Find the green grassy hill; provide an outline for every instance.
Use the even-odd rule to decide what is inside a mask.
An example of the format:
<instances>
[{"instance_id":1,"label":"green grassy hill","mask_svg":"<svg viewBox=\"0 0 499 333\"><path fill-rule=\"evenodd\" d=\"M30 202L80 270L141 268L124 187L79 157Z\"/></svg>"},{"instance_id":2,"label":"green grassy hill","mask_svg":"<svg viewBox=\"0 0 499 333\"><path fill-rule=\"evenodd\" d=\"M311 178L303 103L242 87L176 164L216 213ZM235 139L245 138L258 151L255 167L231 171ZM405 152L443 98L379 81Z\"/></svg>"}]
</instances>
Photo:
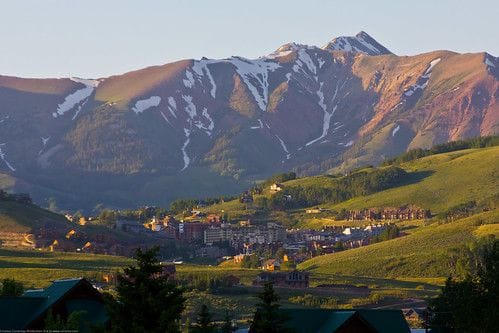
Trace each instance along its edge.
<instances>
[{"instance_id":1,"label":"green grassy hill","mask_svg":"<svg viewBox=\"0 0 499 333\"><path fill-rule=\"evenodd\" d=\"M27 205L12 201L0 201L0 231L9 232L18 232L22 233L31 232L33 228L42 226L43 225L50 225L51 227L58 228L68 227L68 222L64 216L60 215L31 204Z\"/></svg>"},{"instance_id":2,"label":"green grassy hill","mask_svg":"<svg viewBox=\"0 0 499 333\"><path fill-rule=\"evenodd\" d=\"M498 208L499 188L499 147L488 148L469 149L433 155L407 162L400 165L408 174L400 185L369 195L356 197L340 203L327 203L319 206L333 210L395 207L415 205L425 209L430 209L435 216L432 220L397 222L407 236L359 248L317 257L300 264L299 268L310 270L315 274L347 278L358 277L389 278L394 279L445 278L454 271L449 262L453 250L465 244L489 235L499 236L499 212ZM296 226L318 228L324 225L363 225L367 222L335 221L328 212L321 214L306 214L303 208L279 212L283 220ZM241 218L258 212L258 206L231 201L206 208L206 211L216 212L224 210L233 219ZM447 223L439 218L438 214L445 213L451 208L470 201L476 201L479 208L475 209L474 215ZM313 177L302 178L282 183L286 187L332 187L338 178L326 175ZM275 217L276 212L271 212L265 217L270 218ZM261 195L270 198L271 194L267 190ZM488 211L482 211L482 207L487 207ZM368 172L375 169L364 169Z\"/></svg>"},{"instance_id":3,"label":"green grassy hill","mask_svg":"<svg viewBox=\"0 0 499 333\"><path fill-rule=\"evenodd\" d=\"M399 166L409 173L398 186L364 196L358 196L344 202L319 204L322 207L337 211L344 209L350 210L370 208L397 207L408 205L415 205L425 209L430 209L433 214L443 213L452 207L473 200L479 202L490 201L497 202L499 183L499 146L486 148L469 149L434 155L404 163ZM277 219L289 225L318 228L324 225L335 223L328 214L317 215L305 214L305 208L262 214L256 204L244 204L236 200L207 207L203 211L215 213L226 212L230 218L235 220L252 217L255 221L269 219ZM289 181L283 183L284 187L306 187L327 188L333 186L339 178L329 175L313 176ZM255 202L260 197L271 197L268 189L264 189L263 195L255 195ZM374 169L368 168L360 171L369 172Z\"/></svg>"},{"instance_id":4,"label":"green grassy hill","mask_svg":"<svg viewBox=\"0 0 499 333\"><path fill-rule=\"evenodd\" d=\"M394 278L447 277L452 271L450 259L453 249L487 235L491 234L499 236L499 217L499 210L494 210L477 214L473 216L444 224L434 223L430 225L420 227L409 235L359 248L313 258L300 264L298 268L310 270L316 273L320 273L337 275Z\"/></svg>"},{"instance_id":5,"label":"green grassy hill","mask_svg":"<svg viewBox=\"0 0 499 333\"><path fill-rule=\"evenodd\" d=\"M401 206L407 204L414 204L426 209L431 209L433 213L441 213L449 208L471 200L480 201L497 196L499 192L499 147L489 147L491 148L470 149L435 155L405 163L401 165L405 170L411 172L417 180L419 174L422 179L413 183L379 192L368 196L354 198L336 205L329 205L329 208L339 209L343 208L350 209L358 209L374 207L384 207Z\"/></svg>"}]
</instances>

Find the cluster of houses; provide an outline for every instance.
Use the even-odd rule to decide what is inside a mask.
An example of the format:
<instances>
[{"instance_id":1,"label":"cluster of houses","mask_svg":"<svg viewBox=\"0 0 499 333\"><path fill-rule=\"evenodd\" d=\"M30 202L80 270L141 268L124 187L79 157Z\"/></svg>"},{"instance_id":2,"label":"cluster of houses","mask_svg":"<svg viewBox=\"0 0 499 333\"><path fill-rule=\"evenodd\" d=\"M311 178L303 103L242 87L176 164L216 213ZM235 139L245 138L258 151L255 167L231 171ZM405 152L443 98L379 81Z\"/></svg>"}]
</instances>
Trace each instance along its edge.
<instances>
[{"instance_id":1,"label":"cluster of houses","mask_svg":"<svg viewBox=\"0 0 499 333\"><path fill-rule=\"evenodd\" d=\"M207 245L212 245L216 243L228 241L232 248L239 249L243 248L245 244L268 244L281 243L286 240L286 229L281 225L270 222L265 225L253 225L248 221L243 221L238 225L234 225L227 223L223 223L219 225L212 225L204 231L204 243Z\"/></svg>"},{"instance_id":2,"label":"cluster of houses","mask_svg":"<svg viewBox=\"0 0 499 333\"><path fill-rule=\"evenodd\" d=\"M44 289L27 290L23 295L16 297L0 297L0 331L5 332L47 331L46 321L49 314L60 320L67 320L72 312L81 312L78 322L79 329L73 331L89 332L94 330L97 325L109 330L109 315L103 296L97 288L84 278L55 280L50 286ZM282 317L286 319L286 327L292 328L294 332L329 332L336 333L359 332L385 333L394 332L411 332L401 310L345 309L347 310L303 308L296 307L280 309ZM270 282L282 287L308 286L308 273L293 271L288 273L276 274L261 273L254 284ZM252 332L252 327L237 330L236 332Z\"/></svg>"},{"instance_id":3,"label":"cluster of houses","mask_svg":"<svg viewBox=\"0 0 499 333\"><path fill-rule=\"evenodd\" d=\"M396 208L387 208L380 210L372 208L363 210L355 210L347 212L347 220L351 221L358 220L372 221L387 220L405 220L426 219L431 218L431 214L430 210L422 209L417 207L409 206L404 207Z\"/></svg>"},{"instance_id":4,"label":"cluster of houses","mask_svg":"<svg viewBox=\"0 0 499 333\"><path fill-rule=\"evenodd\" d=\"M331 253L343 249L355 248L370 244L372 238L382 233L389 225L388 223L378 223L369 225L362 227L343 227L339 226L331 227L326 227L321 230L301 229L291 229L287 230L287 241L283 244L283 248L289 252L296 252L304 249L310 252ZM338 247L341 243L341 248ZM300 260L294 260L299 262Z\"/></svg>"}]
</instances>

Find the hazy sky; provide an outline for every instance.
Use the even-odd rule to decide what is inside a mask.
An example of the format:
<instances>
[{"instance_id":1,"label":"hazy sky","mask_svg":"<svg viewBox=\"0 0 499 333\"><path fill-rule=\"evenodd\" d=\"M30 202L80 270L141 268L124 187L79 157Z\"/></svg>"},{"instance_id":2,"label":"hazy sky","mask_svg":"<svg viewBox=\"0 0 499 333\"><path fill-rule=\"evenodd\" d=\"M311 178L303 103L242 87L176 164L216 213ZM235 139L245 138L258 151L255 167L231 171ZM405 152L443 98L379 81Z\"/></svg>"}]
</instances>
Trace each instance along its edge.
<instances>
[{"instance_id":1,"label":"hazy sky","mask_svg":"<svg viewBox=\"0 0 499 333\"><path fill-rule=\"evenodd\" d=\"M240 1L236 0L40 0L0 0L0 74L30 77L51 77L76 76L94 78L117 74L147 66L161 64L184 58L221 58L237 55L253 58L270 53L279 46L290 41L321 46L334 37L342 35L353 35L363 29L393 52L400 55L411 55L438 49L447 49L460 52L475 52L486 51L499 57L499 0L493 0L388 0L342 1L308 0L295 1L261 0Z\"/></svg>"}]
</instances>

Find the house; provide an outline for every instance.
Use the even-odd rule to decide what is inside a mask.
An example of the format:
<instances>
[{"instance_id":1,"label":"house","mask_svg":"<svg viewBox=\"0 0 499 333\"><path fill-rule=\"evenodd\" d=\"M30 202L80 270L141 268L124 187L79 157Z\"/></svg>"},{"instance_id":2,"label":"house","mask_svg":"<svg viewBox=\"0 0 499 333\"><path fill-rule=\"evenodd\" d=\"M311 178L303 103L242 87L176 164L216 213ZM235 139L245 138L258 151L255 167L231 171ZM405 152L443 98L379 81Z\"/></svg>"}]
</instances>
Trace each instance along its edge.
<instances>
[{"instance_id":1,"label":"house","mask_svg":"<svg viewBox=\"0 0 499 333\"><path fill-rule=\"evenodd\" d=\"M271 282L276 286L284 287L303 288L308 288L309 284L309 279L310 273L304 271L294 270L287 272L263 272L257 275L257 276L253 282L253 285L262 285L266 283Z\"/></svg>"},{"instance_id":2,"label":"house","mask_svg":"<svg viewBox=\"0 0 499 333\"><path fill-rule=\"evenodd\" d=\"M297 309L283 309L279 310L287 320L286 325L296 333L354 333L358 332L369 333L410 333L409 327L400 310L374 310L354 309L350 310L310 309L299 308ZM251 326L249 332L253 332ZM258 316L258 311L254 316Z\"/></svg>"},{"instance_id":3,"label":"house","mask_svg":"<svg viewBox=\"0 0 499 333\"><path fill-rule=\"evenodd\" d=\"M317 214L321 213L325 211L325 209L318 207L320 208L316 208L308 209L306 211L307 214Z\"/></svg>"},{"instance_id":4,"label":"house","mask_svg":"<svg viewBox=\"0 0 499 333\"><path fill-rule=\"evenodd\" d=\"M262 269L264 270L271 271L280 270L281 263L280 262L278 259L267 259L262 265Z\"/></svg>"},{"instance_id":5,"label":"house","mask_svg":"<svg viewBox=\"0 0 499 333\"><path fill-rule=\"evenodd\" d=\"M271 183L270 190L272 192L278 192L283 190L283 188L282 184L277 183L273 183L272 185Z\"/></svg>"},{"instance_id":6,"label":"house","mask_svg":"<svg viewBox=\"0 0 499 333\"><path fill-rule=\"evenodd\" d=\"M137 233L145 231L146 229L143 225L136 221L124 220L117 220L115 223L115 227L116 229L124 231Z\"/></svg>"},{"instance_id":7,"label":"house","mask_svg":"<svg viewBox=\"0 0 499 333\"><path fill-rule=\"evenodd\" d=\"M180 223L179 226L179 235L181 240L191 241L198 240L202 240L204 236L204 231L210 227L210 223L194 222L186 222L184 223Z\"/></svg>"},{"instance_id":8,"label":"house","mask_svg":"<svg viewBox=\"0 0 499 333\"><path fill-rule=\"evenodd\" d=\"M70 313L77 311L84 311L80 323L80 332L89 332L92 325L106 324L107 320L107 314L105 310L104 301L99 291L89 282L85 279L81 278L74 279L56 280L50 286L45 289L28 290L21 297L8 297L0 298L0 331L29 330L44 330L45 318L50 310L54 316L61 316L61 318L67 318Z\"/></svg>"},{"instance_id":9,"label":"house","mask_svg":"<svg viewBox=\"0 0 499 333\"><path fill-rule=\"evenodd\" d=\"M243 192L239 200L241 204L242 203L252 203L253 201L253 195L248 191L244 191L246 192Z\"/></svg>"}]
</instances>

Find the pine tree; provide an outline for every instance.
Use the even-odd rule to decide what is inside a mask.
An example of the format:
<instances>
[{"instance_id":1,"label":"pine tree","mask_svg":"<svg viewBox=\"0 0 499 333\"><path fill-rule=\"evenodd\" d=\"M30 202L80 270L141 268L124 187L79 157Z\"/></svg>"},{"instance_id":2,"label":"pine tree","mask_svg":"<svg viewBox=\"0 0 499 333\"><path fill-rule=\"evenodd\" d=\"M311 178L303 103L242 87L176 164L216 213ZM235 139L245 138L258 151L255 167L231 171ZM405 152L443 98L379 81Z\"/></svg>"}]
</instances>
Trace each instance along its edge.
<instances>
[{"instance_id":1,"label":"pine tree","mask_svg":"<svg viewBox=\"0 0 499 333\"><path fill-rule=\"evenodd\" d=\"M183 291L161 276L162 268L157 258L159 247L144 251L137 249L135 256L136 264L124 269L124 274L118 274L117 298L108 297L108 311L110 318L111 332L180 332L179 323L184 306Z\"/></svg>"},{"instance_id":2,"label":"pine tree","mask_svg":"<svg viewBox=\"0 0 499 333\"><path fill-rule=\"evenodd\" d=\"M0 290L0 296L7 296L12 297L21 296L24 292L24 287L22 283L18 282L13 279L3 279L2 282L2 287Z\"/></svg>"},{"instance_id":3,"label":"pine tree","mask_svg":"<svg viewBox=\"0 0 499 333\"><path fill-rule=\"evenodd\" d=\"M195 331L196 332L205 333L212 332L213 330L212 318L208 308L206 304L202 304L202 305L198 314L197 321L197 327Z\"/></svg>"},{"instance_id":4,"label":"pine tree","mask_svg":"<svg viewBox=\"0 0 499 333\"><path fill-rule=\"evenodd\" d=\"M269 282L264 285L264 291L256 296L261 300L258 304L250 330L251 333L280 333L289 331L285 325L287 319L279 310L280 306L279 301L279 296L275 293L272 282Z\"/></svg>"},{"instance_id":5,"label":"pine tree","mask_svg":"<svg viewBox=\"0 0 499 333\"><path fill-rule=\"evenodd\" d=\"M439 296L430 302L429 310L431 315L431 326L437 332L499 332L499 318L498 314L499 304L499 240L490 239L475 249L472 262L467 265L470 269L463 280L448 279Z\"/></svg>"},{"instance_id":6,"label":"pine tree","mask_svg":"<svg viewBox=\"0 0 499 333\"><path fill-rule=\"evenodd\" d=\"M228 312L227 312L225 316L224 321L221 328L221 332L224 333L231 333L233 330L232 319Z\"/></svg>"}]
</instances>

